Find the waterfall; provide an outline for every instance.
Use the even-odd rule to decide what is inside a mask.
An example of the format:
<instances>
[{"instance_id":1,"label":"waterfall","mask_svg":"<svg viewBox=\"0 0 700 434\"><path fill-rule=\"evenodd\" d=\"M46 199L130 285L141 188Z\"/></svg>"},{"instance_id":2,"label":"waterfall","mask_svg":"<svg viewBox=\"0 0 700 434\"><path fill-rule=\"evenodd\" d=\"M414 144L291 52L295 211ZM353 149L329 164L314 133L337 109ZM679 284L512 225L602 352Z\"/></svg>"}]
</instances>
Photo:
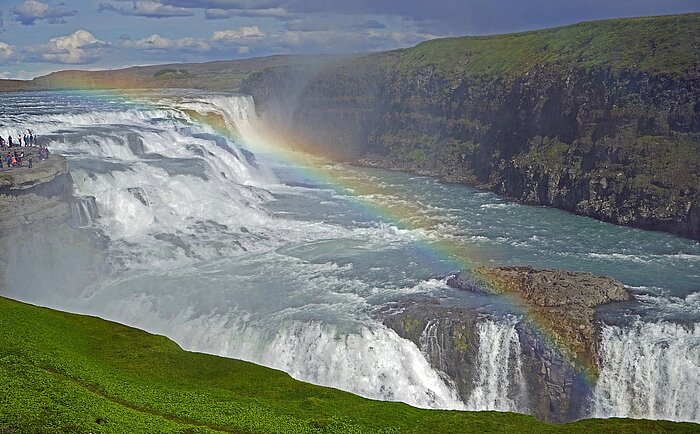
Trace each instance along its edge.
<instances>
[{"instance_id":1,"label":"waterfall","mask_svg":"<svg viewBox=\"0 0 700 434\"><path fill-rule=\"evenodd\" d=\"M476 365L476 377L474 381L474 387L467 402L467 409L480 411L487 410L528 412L524 405L527 392L522 370L521 347L516 329L517 319L511 318L503 321L486 320L478 324L479 346Z\"/></svg>"},{"instance_id":2,"label":"waterfall","mask_svg":"<svg viewBox=\"0 0 700 434\"><path fill-rule=\"evenodd\" d=\"M700 328L697 324L689 327L666 322L652 323L638 322L628 327L605 326L602 332L601 371L594 393L593 417L623 417L700 422Z\"/></svg>"},{"instance_id":3,"label":"waterfall","mask_svg":"<svg viewBox=\"0 0 700 434\"><path fill-rule=\"evenodd\" d=\"M99 218L99 215L96 202L95 197L91 196L77 198L74 202L71 203L71 216L74 223L80 228L86 228L91 226L95 220Z\"/></svg>"},{"instance_id":4,"label":"waterfall","mask_svg":"<svg viewBox=\"0 0 700 434\"><path fill-rule=\"evenodd\" d=\"M326 261L305 260L284 252L313 246L320 240L348 239L353 244L382 239L386 226L356 228L323 222L291 219L272 213L267 205L275 199L274 190L289 194L289 188L276 182L268 168L243 146L256 139L253 98L240 96L191 96L172 98L160 97L156 105L116 108L110 102L80 100L73 112L32 115L24 120L56 152L67 156L78 199L72 206L74 223L80 227L95 227L106 239L108 262L116 268L112 274L95 280L87 287L55 286L50 291L32 281L33 275L7 290L10 295L35 303L99 316L168 336L187 349L237 358L280 369L302 380L347 390L372 398L406 402L419 407L459 409L464 407L453 387L427 361L416 345L366 315L368 283L345 275L353 268ZM39 246L14 251L17 263L30 263L47 272L40 278L45 282L57 281L46 274L75 274L76 267L67 262L68 270L63 270L61 261L37 263ZM62 255L63 245L57 244L58 251L45 261L77 255ZM222 118L233 134L220 131ZM405 237L390 230L389 237Z\"/></svg>"},{"instance_id":5,"label":"waterfall","mask_svg":"<svg viewBox=\"0 0 700 434\"><path fill-rule=\"evenodd\" d=\"M445 351L440 342L440 338L438 334L440 330L440 320L434 320L432 321L428 321L419 339L420 348L427 359L432 361L434 365L437 364L436 368L442 372L445 372L447 368L445 357Z\"/></svg>"},{"instance_id":6,"label":"waterfall","mask_svg":"<svg viewBox=\"0 0 700 434\"><path fill-rule=\"evenodd\" d=\"M415 259L415 236L354 208L349 198L318 183L286 184L275 180L270 161L252 154L247 145L265 141L264 128L257 121L252 97L188 94L160 96L157 104L119 106L123 103L78 96L59 109L37 109L0 123L28 125L53 151L67 156L78 199L72 205L74 225L99 229L110 271L86 269L93 255L85 246L57 232L51 244L38 237L7 246L9 255L18 268L32 263L32 271L9 281L3 294L34 303L104 317L168 336L186 349L234 357L281 369L299 379L351 391L372 398L402 401L419 407L530 412L516 318L482 320L477 326L478 347L469 373L466 405L444 373L453 361L443 332L447 320L432 320L423 329L417 345L397 335L372 314L382 304L404 299L409 294L431 296L445 289L441 283L426 285L423 270L411 275L412 269L432 270L433 263L405 266ZM595 391L593 414L602 417L642 417L700 422L700 328L662 323L639 323L624 328L605 326L602 335L602 369ZM219 131L224 122L232 134ZM0 127L0 135L13 131Z\"/></svg>"}]
</instances>

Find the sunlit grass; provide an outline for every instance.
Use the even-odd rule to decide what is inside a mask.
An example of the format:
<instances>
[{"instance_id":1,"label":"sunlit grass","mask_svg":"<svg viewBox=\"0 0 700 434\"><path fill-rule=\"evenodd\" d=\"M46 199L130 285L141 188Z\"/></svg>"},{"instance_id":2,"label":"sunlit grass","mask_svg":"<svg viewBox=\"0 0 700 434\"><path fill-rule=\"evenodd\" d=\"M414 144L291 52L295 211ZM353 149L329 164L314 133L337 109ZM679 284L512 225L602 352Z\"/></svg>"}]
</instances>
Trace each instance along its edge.
<instances>
[{"instance_id":1,"label":"sunlit grass","mask_svg":"<svg viewBox=\"0 0 700 434\"><path fill-rule=\"evenodd\" d=\"M620 420L593 420L558 426L549 425L528 416L507 413L440 411L420 410L404 404L368 400L345 392L296 381L282 372L235 360L184 351L167 338L92 317L75 315L27 305L0 297L0 432L104 432L108 433L163 432L335 432L339 433L370 432L425 432L429 433L470 432L693 432L698 425L666 422Z\"/></svg>"}]
</instances>

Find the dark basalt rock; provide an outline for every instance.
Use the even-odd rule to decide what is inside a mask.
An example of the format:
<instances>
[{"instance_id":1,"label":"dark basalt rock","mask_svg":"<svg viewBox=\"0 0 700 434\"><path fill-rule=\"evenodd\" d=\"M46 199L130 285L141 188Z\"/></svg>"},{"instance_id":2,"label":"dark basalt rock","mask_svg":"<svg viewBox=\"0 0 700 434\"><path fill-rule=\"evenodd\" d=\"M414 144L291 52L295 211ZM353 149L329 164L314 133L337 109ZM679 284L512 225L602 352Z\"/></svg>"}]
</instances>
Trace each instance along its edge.
<instances>
[{"instance_id":1,"label":"dark basalt rock","mask_svg":"<svg viewBox=\"0 0 700 434\"><path fill-rule=\"evenodd\" d=\"M478 314L470 310L457 307L445 307L435 300L431 299L418 299L399 304L391 311L382 314L383 322L400 336L413 342L421 349L432 366L444 373L453 381L463 400L467 400L473 387L474 370L478 347L478 340L476 324L480 321Z\"/></svg>"},{"instance_id":2,"label":"dark basalt rock","mask_svg":"<svg viewBox=\"0 0 700 434\"><path fill-rule=\"evenodd\" d=\"M433 299L418 299L400 303L382 315L383 322L400 336L413 342L420 348L432 366L445 374L454 384L462 399L467 402L473 390L477 374L479 341L478 323L486 319L468 308L453 306L446 306ZM521 349L522 370L525 384L521 385L527 392L523 398L517 399L520 408L543 420L554 422L564 422L579 419L586 415L588 401L592 391L582 374L580 366L563 351L546 339L527 321L521 321L516 327Z\"/></svg>"},{"instance_id":3,"label":"dark basalt rock","mask_svg":"<svg viewBox=\"0 0 700 434\"><path fill-rule=\"evenodd\" d=\"M612 223L664 231L700 240L700 112L696 109L700 96L700 65L676 75L598 67L589 69L537 66L518 76L461 75L427 65L408 70L387 60L385 66L370 62L350 61L324 69L296 87L295 102L279 101L295 75L282 68L254 74L243 83L242 91L254 95L258 111L280 126L274 113L281 106L292 111L287 128L290 135L298 135L311 151L364 165L435 176L449 182L467 183L526 203L551 206Z\"/></svg>"}]
</instances>

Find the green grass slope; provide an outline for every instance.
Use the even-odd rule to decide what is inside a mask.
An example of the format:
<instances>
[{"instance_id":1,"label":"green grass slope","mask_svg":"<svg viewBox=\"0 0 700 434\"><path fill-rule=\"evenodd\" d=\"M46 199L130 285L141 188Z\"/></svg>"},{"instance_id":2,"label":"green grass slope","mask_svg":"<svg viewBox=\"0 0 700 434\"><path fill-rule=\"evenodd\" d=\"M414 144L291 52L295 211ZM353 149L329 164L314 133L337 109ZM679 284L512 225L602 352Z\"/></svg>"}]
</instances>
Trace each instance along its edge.
<instances>
[{"instance_id":1,"label":"green grass slope","mask_svg":"<svg viewBox=\"0 0 700 434\"><path fill-rule=\"evenodd\" d=\"M446 76L483 75L517 75L525 73L537 65L552 68L587 68L602 67L620 70L628 69L652 73L680 74L687 71L700 63L700 13L690 14L620 19L586 22L568 26L520 33L477 37L465 37L434 39L402 51L399 69L408 72L425 65L433 65Z\"/></svg>"},{"instance_id":2,"label":"green grass slope","mask_svg":"<svg viewBox=\"0 0 700 434\"><path fill-rule=\"evenodd\" d=\"M33 306L0 297L0 433L102 432L106 433L157 432L287 432L291 433L322 432L354 433L367 432L428 432L432 433L505 432L697 432L698 425L656 421L606 420L589 420L561 426L548 425L528 416L507 413L440 411L420 410L404 404L367 400L351 394L294 380L285 373L240 361L184 351L167 338L92 317L70 314Z\"/></svg>"}]
</instances>

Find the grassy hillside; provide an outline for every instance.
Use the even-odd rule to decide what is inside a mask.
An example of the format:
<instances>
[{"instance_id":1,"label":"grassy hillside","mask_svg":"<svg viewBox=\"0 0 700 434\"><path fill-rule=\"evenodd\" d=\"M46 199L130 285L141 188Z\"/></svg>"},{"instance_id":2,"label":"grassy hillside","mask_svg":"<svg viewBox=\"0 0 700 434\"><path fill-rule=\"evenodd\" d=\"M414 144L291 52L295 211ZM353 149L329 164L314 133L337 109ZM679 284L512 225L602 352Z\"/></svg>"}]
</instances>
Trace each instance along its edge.
<instances>
[{"instance_id":1,"label":"grassy hillside","mask_svg":"<svg viewBox=\"0 0 700 434\"><path fill-rule=\"evenodd\" d=\"M0 432L114 432L288 432L292 433L315 432L441 432L697 432L698 425L650 421L610 420L590 420L556 427L522 415L486 412L478 413L418 410L404 404L372 401L333 389L311 385L294 380L284 373L240 361L184 351L167 338L92 317L64 313L0 298Z\"/></svg>"},{"instance_id":2,"label":"grassy hillside","mask_svg":"<svg viewBox=\"0 0 700 434\"><path fill-rule=\"evenodd\" d=\"M700 62L700 13L668 16L632 18L587 22L557 28L502 35L443 38L426 41L412 48L372 54L359 58L358 62L372 62L389 68L396 66L398 72L407 74L426 65L433 65L442 75L454 77L476 75L516 75L524 73L536 66L560 67L629 69L647 72L677 74L685 72ZM0 80L0 91L12 91L20 89L88 88L196 88L237 91L244 80L252 74L269 68L286 67L304 67L341 61L349 56L315 55L281 55L268 57L194 64L172 64L137 67L108 71L63 71L28 81Z\"/></svg>"},{"instance_id":3,"label":"grassy hillside","mask_svg":"<svg viewBox=\"0 0 700 434\"><path fill-rule=\"evenodd\" d=\"M632 18L585 22L570 26L512 34L478 37L463 37L429 40L403 52L399 67L404 72L429 64L435 65L436 69L446 75L482 75L498 74L515 75L524 73L536 66L543 66L559 68L582 68L605 67L618 70L629 69L646 72L676 74L685 72L700 62L700 13L669 16Z\"/></svg>"},{"instance_id":4,"label":"grassy hillside","mask_svg":"<svg viewBox=\"0 0 700 434\"><path fill-rule=\"evenodd\" d=\"M62 89L100 89L151 88L198 88L216 90L236 90L242 81L252 73L268 68L282 66L296 66L303 65L307 67L348 57L345 56L320 55L316 56L302 55L278 55L274 56L246 59L217 61L195 64L170 64L132 67L123 69L100 71L90 71L70 70L55 72L29 81L11 80L0 80L0 91Z\"/></svg>"}]
</instances>

